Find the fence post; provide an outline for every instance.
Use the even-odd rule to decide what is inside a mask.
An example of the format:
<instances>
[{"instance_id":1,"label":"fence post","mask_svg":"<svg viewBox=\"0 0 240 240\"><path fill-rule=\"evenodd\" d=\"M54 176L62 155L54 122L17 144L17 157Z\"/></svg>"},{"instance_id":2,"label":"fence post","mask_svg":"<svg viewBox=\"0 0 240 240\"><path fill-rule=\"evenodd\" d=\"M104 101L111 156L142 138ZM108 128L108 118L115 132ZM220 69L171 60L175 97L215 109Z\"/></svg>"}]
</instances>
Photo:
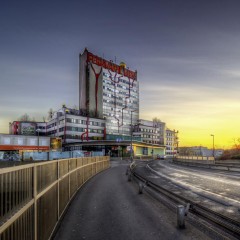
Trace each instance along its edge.
<instances>
[{"instance_id":1,"label":"fence post","mask_svg":"<svg viewBox=\"0 0 240 240\"><path fill-rule=\"evenodd\" d=\"M60 213L60 208L59 195L60 197L59 188L59 182L60 176L59 163L59 159L57 162L57 182L58 180L57 185L57 198L58 210L57 208L58 212L57 210L58 218L59 221Z\"/></svg>"}]
</instances>

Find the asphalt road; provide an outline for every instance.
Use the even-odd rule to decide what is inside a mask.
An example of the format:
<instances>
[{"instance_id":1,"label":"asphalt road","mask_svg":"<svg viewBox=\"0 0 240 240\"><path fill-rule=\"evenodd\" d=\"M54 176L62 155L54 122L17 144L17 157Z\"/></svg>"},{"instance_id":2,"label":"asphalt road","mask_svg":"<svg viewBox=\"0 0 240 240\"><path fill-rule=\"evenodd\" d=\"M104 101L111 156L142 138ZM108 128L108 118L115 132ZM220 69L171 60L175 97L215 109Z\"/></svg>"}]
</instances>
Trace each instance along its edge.
<instances>
[{"instance_id":1,"label":"asphalt road","mask_svg":"<svg viewBox=\"0 0 240 240\"><path fill-rule=\"evenodd\" d=\"M54 240L65 240L69 239L74 240L80 239L99 240L136 240L183 239L209 239L209 237L191 225L187 223L185 229L178 229L176 222L176 214L160 203L150 197L146 194L139 195L137 187L133 182L128 182L125 174L127 165L122 162L118 164L115 163L113 167L99 174L87 182L78 193L69 207L66 214L63 219L55 236Z\"/></svg>"},{"instance_id":2,"label":"asphalt road","mask_svg":"<svg viewBox=\"0 0 240 240\"><path fill-rule=\"evenodd\" d=\"M240 173L236 173L211 169L202 169L195 167L181 166L173 164L168 161L155 161L140 167L136 170L143 175L146 176L156 183L169 189L178 194L180 194L192 200L237 220L240 221L240 194L239 190L240 184Z\"/></svg>"}]
</instances>

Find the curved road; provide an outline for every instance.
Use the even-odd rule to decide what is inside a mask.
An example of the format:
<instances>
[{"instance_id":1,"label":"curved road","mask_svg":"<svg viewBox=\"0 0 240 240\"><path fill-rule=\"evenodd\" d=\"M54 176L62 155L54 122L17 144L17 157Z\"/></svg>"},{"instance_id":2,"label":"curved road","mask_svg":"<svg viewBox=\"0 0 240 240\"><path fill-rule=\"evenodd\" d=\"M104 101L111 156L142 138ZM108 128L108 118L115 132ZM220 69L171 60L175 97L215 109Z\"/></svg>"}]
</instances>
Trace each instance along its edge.
<instances>
[{"instance_id":1,"label":"curved road","mask_svg":"<svg viewBox=\"0 0 240 240\"><path fill-rule=\"evenodd\" d=\"M86 183L78 193L69 208L60 225L54 240L75 240L79 239L100 240L106 240L110 239L119 240L143 240L176 239L210 239L209 237L186 222L186 229L178 229L176 225L176 214L160 203L152 199L146 194L139 195L137 189L136 184L127 181L126 171L127 163L122 162L117 165L115 161L115 166L99 174Z\"/></svg>"},{"instance_id":2,"label":"curved road","mask_svg":"<svg viewBox=\"0 0 240 240\"><path fill-rule=\"evenodd\" d=\"M152 161L144 166L140 166L137 170L139 173L152 179L151 180L179 194L181 194L190 199L209 207L214 210L240 221L240 194L239 190L240 186L240 173L198 168L196 167L180 166L167 161Z\"/></svg>"}]
</instances>

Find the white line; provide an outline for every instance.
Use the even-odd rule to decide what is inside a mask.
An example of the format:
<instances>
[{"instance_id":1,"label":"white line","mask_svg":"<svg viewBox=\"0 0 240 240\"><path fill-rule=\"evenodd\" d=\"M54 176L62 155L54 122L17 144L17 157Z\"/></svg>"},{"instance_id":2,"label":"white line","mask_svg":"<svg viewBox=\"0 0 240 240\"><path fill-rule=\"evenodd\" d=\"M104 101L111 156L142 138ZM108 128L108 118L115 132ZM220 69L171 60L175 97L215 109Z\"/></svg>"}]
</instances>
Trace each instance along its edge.
<instances>
[{"instance_id":1,"label":"white line","mask_svg":"<svg viewBox=\"0 0 240 240\"><path fill-rule=\"evenodd\" d=\"M240 207L240 201L223 196L218 194L214 193L208 191L197 187L186 183L179 180L177 180L177 181L153 169L147 163L147 166L151 171L156 173L156 174L173 182L183 186L187 186L192 192L199 193L203 192L212 196L219 198L222 198L219 201L219 202L223 200L237 207Z\"/></svg>"},{"instance_id":2,"label":"white line","mask_svg":"<svg viewBox=\"0 0 240 240\"><path fill-rule=\"evenodd\" d=\"M215 181L229 184L237 186L240 186L240 184L239 180L230 180L220 179L216 179L216 177L206 176L206 175L204 176L198 173L197 171L193 170L191 171L194 171L194 174L189 171L181 170L177 169L173 167L170 167L166 165L159 163L158 164L166 168L171 169L175 169L173 170L178 171L189 175L198 176L202 178L205 178L210 179Z\"/></svg>"}]
</instances>

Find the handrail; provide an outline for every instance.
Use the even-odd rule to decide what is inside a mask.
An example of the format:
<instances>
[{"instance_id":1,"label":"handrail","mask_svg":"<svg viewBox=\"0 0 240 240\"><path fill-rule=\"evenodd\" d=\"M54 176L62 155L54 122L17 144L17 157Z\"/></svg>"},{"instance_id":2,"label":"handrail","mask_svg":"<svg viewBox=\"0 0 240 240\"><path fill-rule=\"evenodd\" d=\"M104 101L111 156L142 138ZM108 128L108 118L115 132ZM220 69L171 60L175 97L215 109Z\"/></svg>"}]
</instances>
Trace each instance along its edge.
<instances>
[{"instance_id":1,"label":"handrail","mask_svg":"<svg viewBox=\"0 0 240 240\"><path fill-rule=\"evenodd\" d=\"M94 157L72 158L35 163L7 168L0 169L0 240L14 239L43 240L49 239L68 205L75 194L84 183L93 176L109 167L109 156L103 157Z\"/></svg>"}]
</instances>

